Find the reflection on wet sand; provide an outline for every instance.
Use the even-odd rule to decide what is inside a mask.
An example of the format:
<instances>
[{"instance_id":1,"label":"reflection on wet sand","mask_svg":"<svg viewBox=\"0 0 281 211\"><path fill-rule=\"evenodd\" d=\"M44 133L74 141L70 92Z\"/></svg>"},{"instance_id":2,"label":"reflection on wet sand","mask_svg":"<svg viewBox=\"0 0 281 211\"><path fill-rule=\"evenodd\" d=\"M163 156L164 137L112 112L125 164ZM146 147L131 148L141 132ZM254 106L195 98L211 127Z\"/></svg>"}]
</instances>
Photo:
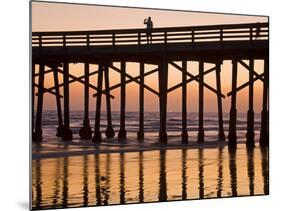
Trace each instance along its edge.
<instances>
[{"instance_id":1,"label":"reflection on wet sand","mask_svg":"<svg viewBox=\"0 0 281 211\"><path fill-rule=\"evenodd\" d=\"M198 150L199 156L199 163L198 161L199 166L198 170L199 186L199 198L202 199L204 198L204 165L203 150L201 149Z\"/></svg>"},{"instance_id":2,"label":"reflection on wet sand","mask_svg":"<svg viewBox=\"0 0 281 211\"><path fill-rule=\"evenodd\" d=\"M53 201L53 208L55 208L57 206L59 198L60 192L60 182L59 177L61 166L61 161L62 160L58 159L56 161L56 168L55 172L56 170L55 177L56 179L54 181L54 186Z\"/></svg>"},{"instance_id":3,"label":"reflection on wet sand","mask_svg":"<svg viewBox=\"0 0 281 211\"><path fill-rule=\"evenodd\" d=\"M70 158L66 157L64 158L63 159L63 183L62 187L63 191L62 189L63 194L62 203L62 207L64 208L68 207L68 188L69 190L68 181L68 159Z\"/></svg>"},{"instance_id":4,"label":"reflection on wet sand","mask_svg":"<svg viewBox=\"0 0 281 211\"><path fill-rule=\"evenodd\" d=\"M252 148L248 148L247 151L248 163L247 161L248 165L247 164L248 168L248 172L249 184L249 191L250 195L254 195L254 169L255 171L254 166L254 152Z\"/></svg>"},{"instance_id":5,"label":"reflection on wet sand","mask_svg":"<svg viewBox=\"0 0 281 211\"><path fill-rule=\"evenodd\" d=\"M144 176L143 167L144 169L143 164L143 152L139 152L139 201L140 203L144 202Z\"/></svg>"},{"instance_id":6,"label":"reflection on wet sand","mask_svg":"<svg viewBox=\"0 0 281 211\"><path fill-rule=\"evenodd\" d=\"M159 201L167 201L167 189L166 172L166 151L164 150L160 150L160 168L159 185Z\"/></svg>"},{"instance_id":7,"label":"reflection on wet sand","mask_svg":"<svg viewBox=\"0 0 281 211\"><path fill-rule=\"evenodd\" d=\"M263 188L264 194L268 195L269 193L269 168L268 161L269 157L268 153L268 149L265 148L260 150L261 151L262 161L262 168L263 184L264 184Z\"/></svg>"},{"instance_id":8,"label":"reflection on wet sand","mask_svg":"<svg viewBox=\"0 0 281 211\"><path fill-rule=\"evenodd\" d=\"M88 196L89 192L88 187L88 155L84 155L83 158L83 206L88 206Z\"/></svg>"},{"instance_id":9,"label":"reflection on wet sand","mask_svg":"<svg viewBox=\"0 0 281 211\"><path fill-rule=\"evenodd\" d=\"M237 171L236 154L236 149L229 149L229 168L230 172L231 186L232 196L237 196Z\"/></svg>"},{"instance_id":10,"label":"reflection on wet sand","mask_svg":"<svg viewBox=\"0 0 281 211\"><path fill-rule=\"evenodd\" d=\"M42 196L41 178L41 162L40 160L36 160L35 163L35 192L34 190L32 191L36 193L35 196L36 194L35 200L36 198L35 203L35 208L36 206L39 210L41 208ZM31 195L34 196L34 194Z\"/></svg>"},{"instance_id":11,"label":"reflection on wet sand","mask_svg":"<svg viewBox=\"0 0 281 211\"><path fill-rule=\"evenodd\" d=\"M187 199L187 166L186 164L187 160L186 162L187 156L187 149L183 149L182 152L182 198L183 200Z\"/></svg>"},{"instance_id":12,"label":"reflection on wet sand","mask_svg":"<svg viewBox=\"0 0 281 211\"><path fill-rule=\"evenodd\" d=\"M223 181L223 148L221 147L219 147L218 152L218 170L217 187L217 197L220 198L222 197Z\"/></svg>"},{"instance_id":13,"label":"reflection on wet sand","mask_svg":"<svg viewBox=\"0 0 281 211\"><path fill-rule=\"evenodd\" d=\"M124 153L120 153L120 204L125 204L125 176L124 169L125 171L124 167L125 169L124 160L125 158Z\"/></svg>"},{"instance_id":14,"label":"reflection on wet sand","mask_svg":"<svg viewBox=\"0 0 281 211\"><path fill-rule=\"evenodd\" d=\"M33 209L57 208L131 203L142 202L164 201L185 199L208 198L247 195L269 194L268 159L268 149L261 149L257 148L249 150L241 147L233 151L221 147L217 149L192 149L152 151L88 155L57 158L52 158L37 160L33 160L32 170L33 176L32 185Z\"/></svg>"}]
</instances>

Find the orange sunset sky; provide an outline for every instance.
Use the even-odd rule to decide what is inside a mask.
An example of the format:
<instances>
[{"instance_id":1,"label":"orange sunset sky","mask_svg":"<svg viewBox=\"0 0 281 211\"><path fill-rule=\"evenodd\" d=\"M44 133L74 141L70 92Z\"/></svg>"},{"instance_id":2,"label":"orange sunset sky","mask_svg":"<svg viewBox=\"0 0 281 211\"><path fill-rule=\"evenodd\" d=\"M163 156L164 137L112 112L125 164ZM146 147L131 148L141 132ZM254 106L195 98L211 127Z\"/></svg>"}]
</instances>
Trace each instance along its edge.
<instances>
[{"instance_id":1,"label":"orange sunset sky","mask_svg":"<svg viewBox=\"0 0 281 211\"><path fill-rule=\"evenodd\" d=\"M190 12L185 12L150 9L144 9L113 7L102 6L36 2L32 2L32 31L60 31L83 30L115 29L136 28L144 28L143 19L151 15L154 27L190 26L197 25L240 23L245 23L268 22L268 18L263 16L258 16L236 15ZM76 82L70 85L70 108L73 110L83 110L83 87L80 83ZM126 86L127 101L126 108L127 111L138 111L138 85L133 82ZM187 110L193 112L198 111L198 83L195 81L187 85ZM224 61L221 74L222 78L222 92L226 95L231 89L231 61ZM168 95L168 111L181 111L181 89L178 89ZM217 112L217 106L216 95L204 88L205 112ZM149 92L145 90L145 111L158 111L159 101L157 97ZM256 112L261 112L262 92L262 83L256 80L254 88L254 108ZM238 112L246 112L248 108L248 88L238 93L238 102L237 106ZM168 87L175 85L181 81L181 72L169 66L169 78ZM49 94L44 94L44 110L51 110L56 109L55 105L55 97ZM238 65L238 86L248 81L248 71L240 65ZM111 94L116 97L112 101L112 111L118 111L120 104L120 89L115 89ZM83 74L83 64L70 64L70 73L76 76ZM157 72L145 79L146 84L158 90ZM139 68L137 64L131 63L127 63L127 73L137 77L139 72ZM203 80L211 86L216 88L215 77L215 72L207 75ZM188 61L188 69L192 74L197 75L198 71L198 62ZM120 82L120 76L111 70L110 77L110 84L113 85ZM226 97L223 101L223 112L229 112L230 97ZM255 61L255 71L259 73L263 72L263 61ZM48 87L53 85L52 73L46 75L45 86ZM92 96L95 92L90 89L90 110L95 110L95 100ZM156 66L150 65L145 65L145 71L152 70ZM95 76L90 78L90 83L97 84L97 77ZM97 65L91 65L89 70L93 71L97 70ZM103 97L102 108L105 109L105 100ZM213 64L205 64L206 70ZM63 82L61 76L59 81Z\"/></svg>"}]
</instances>

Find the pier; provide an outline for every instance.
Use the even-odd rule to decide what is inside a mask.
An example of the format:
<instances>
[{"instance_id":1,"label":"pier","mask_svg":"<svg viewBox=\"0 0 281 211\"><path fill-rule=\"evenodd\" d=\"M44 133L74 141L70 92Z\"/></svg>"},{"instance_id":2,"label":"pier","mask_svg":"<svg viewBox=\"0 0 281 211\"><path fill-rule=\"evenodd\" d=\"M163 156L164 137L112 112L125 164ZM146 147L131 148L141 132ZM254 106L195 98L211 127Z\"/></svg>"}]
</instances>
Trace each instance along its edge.
<instances>
[{"instance_id":1,"label":"pier","mask_svg":"<svg viewBox=\"0 0 281 211\"><path fill-rule=\"evenodd\" d=\"M236 149L237 141L236 129L237 113L237 93L245 88L249 90L249 99L248 103L246 144L248 148L254 147L254 83L260 80L263 84L262 109L261 114L260 146L265 147L269 146L269 137L268 132L269 128L268 99L269 75L269 32L268 23L248 23L246 24L235 24L177 27L154 28L151 34L153 40L149 44L147 40L146 29L125 29L82 31L32 32L32 135L33 142L41 142L43 133L41 125L44 99L46 93L54 95L56 101L58 120L57 136L66 141L72 140L73 134L70 127L69 110L70 106L69 99L69 85L74 82L84 84L84 117L81 121L81 128L79 132L81 139L92 139L93 142L98 143L102 141L102 134L100 130L101 102L103 94L106 98L107 128L105 134L108 138L116 137L117 142L127 138L126 125L126 86L130 83L135 83L139 85L139 126L136 136L140 141L145 141L144 118L144 89L159 98L159 113L160 117L159 128L159 142L168 143L167 128L167 95L180 88L182 92L181 102L182 106L182 123L180 132L183 144L188 144L187 108L187 84L193 82L198 83L199 92L198 99L198 142L205 142L204 125L204 91L209 90L217 97L218 125L218 140L225 141L226 137L223 124L223 98L231 97L231 104L229 116L228 146ZM120 128L115 132L112 126L111 107L111 101L115 97L110 93L116 88L120 88ZM221 91L221 65L227 60L232 62L231 76L232 74L231 91L225 95ZM69 73L69 63L84 63L84 75L77 77ZM181 82L169 88L168 83L171 66L181 73ZM243 66L249 73L249 81L241 85L237 84L239 65ZM159 90L154 89L145 83L146 77L156 72L158 72ZM133 76L126 71L128 62L139 63L139 76ZM120 75L120 83L111 87L109 74L112 70ZM45 74L53 72L54 86L48 88L44 87ZM189 70L188 61L198 61L198 75L193 75ZM216 88L205 82L204 77L210 73L215 73ZM94 128L91 128L89 118L89 106L95 108L95 121ZM263 74L256 73L254 64L256 60L263 60ZM89 89L95 90L96 105L89 105ZM145 72L145 64L158 65L155 69ZM97 84L91 84L89 78L94 75L98 76ZM90 64L98 65L98 70L90 71ZM59 83L58 74L62 74L63 82ZM204 64L211 64L212 68L206 69ZM34 103L37 96L36 113ZM39 73L34 72L37 66L39 69ZM59 93L62 86L64 93ZM39 89L35 94L35 87ZM63 110L60 106L63 101ZM114 64L120 63L119 67Z\"/></svg>"}]
</instances>

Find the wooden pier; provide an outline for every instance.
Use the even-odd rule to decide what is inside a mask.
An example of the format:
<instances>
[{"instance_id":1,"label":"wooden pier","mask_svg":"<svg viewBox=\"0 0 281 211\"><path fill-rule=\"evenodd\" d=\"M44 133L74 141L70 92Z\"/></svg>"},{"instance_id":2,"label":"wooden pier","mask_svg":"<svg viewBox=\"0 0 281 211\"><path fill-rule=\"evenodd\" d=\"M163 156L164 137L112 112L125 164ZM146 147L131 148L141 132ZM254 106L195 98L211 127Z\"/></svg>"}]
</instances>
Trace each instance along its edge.
<instances>
[{"instance_id":1,"label":"wooden pier","mask_svg":"<svg viewBox=\"0 0 281 211\"><path fill-rule=\"evenodd\" d=\"M81 31L32 32L32 128L34 142L42 142L42 126L43 98L46 93L54 95L56 100L58 120L57 136L61 136L63 140L72 140L73 135L70 127L69 106L69 85L74 82L78 82L84 85L84 119L80 121L82 126L79 132L81 139L90 139L94 142L102 142L102 135L100 129L101 103L102 95L106 95L107 122L106 137L112 138L116 135L112 125L111 108L112 90L120 88L120 127L117 136L120 141L126 139L126 86L130 83L137 83L139 87L139 128L137 132L137 139L143 141L145 136L144 125L144 89L159 97L159 110L160 116L159 141L167 144L167 95L177 89L182 89L182 127L181 136L183 144L188 144L187 108L187 84L196 81L199 87L198 142L204 142L204 90L208 89L216 95L218 112L218 140L225 141L225 135L223 120L222 98L226 97L221 91L221 66L226 59L232 61L232 90L227 95L231 100L228 137L228 144L230 148L236 148L237 142L236 127L237 111L236 107L237 101L237 92L248 87L249 93L249 102L247 116L247 128L246 143L249 148L254 147L254 83L259 80L263 82L263 99L261 117L260 146L268 146L268 125L269 49L269 34L268 23L250 23L248 24L237 24L158 28L152 29L152 42L147 44L146 29L132 29ZM95 122L93 132L90 125L89 116L89 104L89 89L94 89L96 98L95 113ZM170 66L181 72L182 78L180 83L168 89ZM84 63L84 75L77 77L69 73L69 63ZM238 63L249 71L249 81L241 85L237 85L237 80L239 69ZM145 77L158 72L159 90L155 90L145 83ZM139 63L139 75L135 77L127 73L127 62ZM44 88L44 75L53 71L54 87ZM204 76L215 71L216 89L204 82ZM111 87L109 74L112 70L120 74L120 83ZM187 65L187 61L197 61L199 65L198 70L198 75L192 75ZM255 71L254 65L256 60L264 60L264 71L260 74ZM157 68L147 72L145 70L145 64L157 65ZM91 84L89 78L97 73L98 77L97 84ZM90 71L90 64L98 64L98 70ZM59 83L58 74L63 74L63 83ZM36 116L34 109L35 95L37 97ZM206 63L214 65L209 69L204 68ZM39 73L35 73L35 68L39 66ZM63 86L63 96L59 91ZM63 112L61 106L61 99L63 99ZM120 68L113 64L120 63ZM34 81L38 76L38 84ZM35 94L35 87L39 89ZM33 123L34 114L36 123Z\"/></svg>"}]
</instances>

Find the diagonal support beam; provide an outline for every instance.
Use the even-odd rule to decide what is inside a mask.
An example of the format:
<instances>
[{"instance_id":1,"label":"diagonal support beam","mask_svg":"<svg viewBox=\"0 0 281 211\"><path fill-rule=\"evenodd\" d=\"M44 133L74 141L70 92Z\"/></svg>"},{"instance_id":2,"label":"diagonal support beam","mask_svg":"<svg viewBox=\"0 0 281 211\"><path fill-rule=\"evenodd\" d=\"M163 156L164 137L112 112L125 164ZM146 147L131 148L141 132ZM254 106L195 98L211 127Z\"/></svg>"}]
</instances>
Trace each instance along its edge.
<instances>
[{"instance_id":1,"label":"diagonal support beam","mask_svg":"<svg viewBox=\"0 0 281 211\"><path fill-rule=\"evenodd\" d=\"M220 93L215 89L207 84L203 82L203 86L204 86L211 91L217 94L219 94L219 96L225 98L225 95L221 94L223 93ZM198 82L199 84L199 79L195 76L188 72L186 72L184 73L192 79ZM176 68L181 71L183 71L183 70L180 66L173 62L170 62L170 64L174 66Z\"/></svg>"},{"instance_id":2,"label":"diagonal support beam","mask_svg":"<svg viewBox=\"0 0 281 211\"><path fill-rule=\"evenodd\" d=\"M43 88L43 93L47 92L51 94L55 95L57 94L53 91L51 91L45 88ZM34 84L34 86L39 87L39 85L38 84ZM60 95L58 96L61 98L64 96ZM36 93L36 96L38 96L38 93Z\"/></svg>"},{"instance_id":3,"label":"diagonal support beam","mask_svg":"<svg viewBox=\"0 0 281 211\"><path fill-rule=\"evenodd\" d=\"M111 86L109 89L102 90L104 91L101 92L106 93L108 90L111 91L115 89L120 87L121 85L121 83ZM150 75L158 71L158 68L156 68L146 73L144 73L143 77ZM137 80L141 78L141 76L136 76L138 77L134 77L133 79L126 80L125 84L132 82L135 80ZM98 95L96 94L92 95L95 97Z\"/></svg>"},{"instance_id":4,"label":"diagonal support beam","mask_svg":"<svg viewBox=\"0 0 281 211\"><path fill-rule=\"evenodd\" d=\"M227 94L228 97L232 95L234 94L232 93L236 93L248 86L250 83L251 82L247 82L242 85L238 87L234 90L228 93ZM253 79L253 83L254 82L259 79L263 78L264 74L265 73L263 73L259 75Z\"/></svg>"},{"instance_id":5,"label":"diagonal support beam","mask_svg":"<svg viewBox=\"0 0 281 211\"><path fill-rule=\"evenodd\" d=\"M189 79L184 82L182 82L168 89L167 93L168 91L168 93L173 91L177 89L178 88L182 87L182 86L191 82L195 80L194 78L191 78ZM206 75L214 71L215 69L216 71L216 67L212 67L214 68L211 68L207 70L202 74L205 75ZM199 75L196 75L195 78L198 79L199 79ZM185 71L182 72L185 74Z\"/></svg>"},{"instance_id":6,"label":"diagonal support beam","mask_svg":"<svg viewBox=\"0 0 281 211\"><path fill-rule=\"evenodd\" d=\"M69 84L74 82L85 78L85 77L83 74L82 76L76 77L76 78L69 81ZM98 71L93 71L95 72L89 73L89 77L98 73ZM57 87L55 86L51 87L46 89L50 91L51 91L55 89ZM60 87L64 86L64 83L62 83L57 86Z\"/></svg>"},{"instance_id":7,"label":"diagonal support beam","mask_svg":"<svg viewBox=\"0 0 281 211\"><path fill-rule=\"evenodd\" d=\"M73 76L75 75L69 74L68 75L69 77L76 80L81 83L84 84L85 84L83 80L78 78L78 77ZM89 84L89 87L97 91L99 89L97 87L91 84ZM59 72L63 74L63 70L62 70L58 68L57 67L58 71ZM114 96L110 95L111 98L114 99Z\"/></svg>"},{"instance_id":8,"label":"diagonal support beam","mask_svg":"<svg viewBox=\"0 0 281 211\"><path fill-rule=\"evenodd\" d=\"M252 68L248 65L242 60L238 60L239 63L243 66L249 71L253 71L253 74L257 77L261 75L259 74L258 73L254 71L254 67ZM263 82L264 82L263 78L257 78L260 80Z\"/></svg>"},{"instance_id":9,"label":"diagonal support beam","mask_svg":"<svg viewBox=\"0 0 281 211\"><path fill-rule=\"evenodd\" d=\"M146 85L144 85L144 89L145 88L151 92L158 96L159 94L158 92ZM137 83L140 84L140 81L139 81L130 75L126 73L125 72L125 76ZM121 70L118 68L112 65L109 65L110 68L121 74Z\"/></svg>"},{"instance_id":10,"label":"diagonal support beam","mask_svg":"<svg viewBox=\"0 0 281 211\"><path fill-rule=\"evenodd\" d=\"M53 69L47 69L49 70L45 70L44 73L45 74L52 72L53 72ZM34 75L35 77L39 76L39 73L37 73Z\"/></svg>"}]
</instances>

